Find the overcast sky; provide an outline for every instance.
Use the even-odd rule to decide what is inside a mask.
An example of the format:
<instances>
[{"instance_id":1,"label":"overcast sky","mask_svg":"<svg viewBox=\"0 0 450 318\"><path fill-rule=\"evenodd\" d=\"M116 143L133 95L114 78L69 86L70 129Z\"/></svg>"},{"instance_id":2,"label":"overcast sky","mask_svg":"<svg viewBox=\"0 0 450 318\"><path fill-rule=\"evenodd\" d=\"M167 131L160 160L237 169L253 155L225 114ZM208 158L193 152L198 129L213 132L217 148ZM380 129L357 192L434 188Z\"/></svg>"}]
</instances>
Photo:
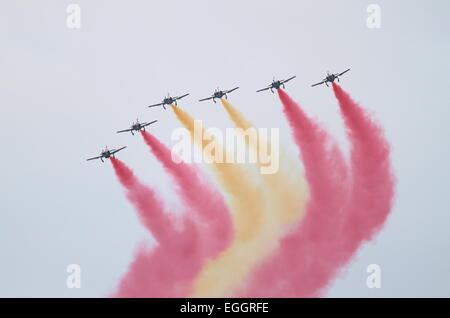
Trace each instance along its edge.
<instances>
[{"instance_id":1,"label":"overcast sky","mask_svg":"<svg viewBox=\"0 0 450 318\"><path fill-rule=\"evenodd\" d=\"M223 128L232 127L223 109L212 103L197 103L199 98L208 96L214 88L242 87L230 96L230 101L258 127L279 127L283 145L295 157L297 152L276 96L269 93L254 93L275 78L298 75L286 89L313 116L317 117L340 141L345 151L348 146L336 101L330 88L309 86L322 79L327 70L335 72L351 69L342 79L341 85L382 123L393 150L392 159L398 181L395 205L386 225L373 242L363 247L341 277L332 284L328 297L373 297L450 296L450 183L450 125L450 41L450 1L375 1L381 8L381 29L369 29L366 24L368 1L236 1L120 1L80 0L81 29L68 29L66 8L72 1L51 0L31 1L0 1L0 143L2 151L0 170L0 296L56 297L104 297L114 288L130 262L137 243L152 238L141 226L116 179L109 163L86 162L85 158L96 155L104 146L129 146L119 155L148 184L157 188L175 209L180 204L172 192L170 180L138 136L118 135L114 131L127 128L137 117L144 121L159 119L150 130L167 145L173 145L169 135L179 125L172 112L145 106L158 102L169 92L175 95L190 93L180 104L193 116L203 119L208 126ZM66 288L66 266L74 262L82 267L82 289ZM382 289L366 288L366 267L374 262L382 268Z\"/></svg>"}]
</instances>

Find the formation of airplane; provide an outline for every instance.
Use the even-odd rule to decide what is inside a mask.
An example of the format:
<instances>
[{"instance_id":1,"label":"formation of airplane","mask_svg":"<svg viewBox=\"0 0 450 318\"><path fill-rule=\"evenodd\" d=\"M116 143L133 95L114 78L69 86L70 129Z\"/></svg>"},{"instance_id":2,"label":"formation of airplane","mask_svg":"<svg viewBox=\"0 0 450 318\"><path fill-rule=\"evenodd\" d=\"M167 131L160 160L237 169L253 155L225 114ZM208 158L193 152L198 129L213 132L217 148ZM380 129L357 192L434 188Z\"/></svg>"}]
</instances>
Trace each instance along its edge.
<instances>
[{"instance_id":1,"label":"formation of airplane","mask_svg":"<svg viewBox=\"0 0 450 318\"><path fill-rule=\"evenodd\" d=\"M216 104L216 99L219 99L225 96L226 100L227 98L227 94L228 94L238 89L240 87L236 87L229 90L220 90L218 87L211 96L206 98L201 99L198 101L203 101L210 100L212 99Z\"/></svg>"},{"instance_id":2,"label":"formation of airplane","mask_svg":"<svg viewBox=\"0 0 450 318\"><path fill-rule=\"evenodd\" d=\"M295 76L293 76L285 80L277 80L273 79L272 83L267 87L262 89L257 90L256 92L260 92L262 91L269 90L269 88L271 92L274 93L274 89L278 89L282 87L285 88L285 83L297 77Z\"/></svg>"},{"instance_id":3,"label":"formation of airplane","mask_svg":"<svg viewBox=\"0 0 450 318\"><path fill-rule=\"evenodd\" d=\"M99 159L103 162L104 162L103 158L107 159L111 157L115 157L115 154L120 151L126 148L126 146L125 146L118 149L113 149L109 150L106 146L105 149L101 151L100 155L96 157L88 158L87 161L98 159Z\"/></svg>"},{"instance_id":4,"label":"formation of airplane","mask_svg":"<svg viewBox=\"0 0 450 318\"><path fill-rule=\"evenodd\" d=\"M285 88L285 83L297 77L295 75L284 80L277 80L273 79L272 83L266 87L258 90L255 92L260 92L268 90L272 92L281 88ZM213 100L216 104L216 99L220 99L224 97L228 100L228 94L240 88L235 86L234 88L227 90L220 90L218 87L211 96L206 98L198 100L201 101ZM151 105L147 107L153 107L162 106L165 110L167 105L177 105L177 101L189 95L189 93L179 96L173 97L168 94L161 103ZM141 123L137 120L128 129L117 131L117 133L130 132L133 136L135 131L145 130L145 127L157 122L157 119L150 122L145 122ZM99 159L104 163L103 159L107 159L111 157L115 157L116 153L126 148L126 146L116 149L109 150L107 147L96 157L88 158L87 161ZM340 77L351 69L348 69L340 73L331 74L327 72L327 77L320 82L312 85L312 87L323 84L329 87L328 83L333 83L337 78L338 82Z\"/></svg>"},{"instance_id":5,"label":"formation of airplane","mask_svg":"<svg viewBox=\"0 0 450 318\"><path fill-rule=\"evenodd\" d=\"M157 120L155 120L150 122L146 122L140 123L137 119L136 122L132 124L131 128L123 130L117 131L117 133L127 132L131 132L132 135L134 135L134 131L138 131L143 130L145 131L145 127L157 122Z\"/></svg>"},{"instance_id":6,"label":"formation of airplane","mask_svg":"<svg viewBox=\"0 0 450 318\"><path fill-rule=\"evenodd\" d=\"M177 105L177 100L181 99L189 95L189 93L183 95L175 97L171 97L169 93L167 97L165 97L161 103L155 104L149 106L147 107L152 107L161 106L165 109L166 109L165 105Z\"/></svg>"},{"instance_id":7,"label":"formation of airplane","mask_svg":"<svg viewBox=\"0 0 450 318\"><path fill-rule=\"evenodd\" d=\"M339 73L331 74L328 72L326 78L324 79L320 82L312 85L312 87L319 85L324 84L327 86L329 86L328 84L329 82L333 82L337 79L339 83L339 77L346 73L347 72L351 70L349 69L348 69L343 72Z\"/></svg>"}]
</instances>

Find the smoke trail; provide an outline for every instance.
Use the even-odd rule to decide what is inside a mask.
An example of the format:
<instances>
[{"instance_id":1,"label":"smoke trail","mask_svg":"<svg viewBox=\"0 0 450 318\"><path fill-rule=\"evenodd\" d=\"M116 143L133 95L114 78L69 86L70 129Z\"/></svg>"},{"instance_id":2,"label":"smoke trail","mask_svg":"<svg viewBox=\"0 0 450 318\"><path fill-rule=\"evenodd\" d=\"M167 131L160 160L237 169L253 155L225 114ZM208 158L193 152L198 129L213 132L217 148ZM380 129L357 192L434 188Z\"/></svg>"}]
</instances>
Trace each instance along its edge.
<instances>
[{"instance_id":1,"label":"smoke trail","mask_svg":"<svg viewBox=\"0 0 450 318\"><path fill-rule=\"evenodd\" d=\"M336 229L338 223L342 217L342 207L346 204L347 182L347 170L343 157L332 138L321 127L318 123L308 117L300 107L281 88L278 93L283 106L283 110L290 124L295 142L299 148L309 186L310 196L306 209L306 215L300 224L290 233L281 240L279 249L257 268L252 274L247 287L239 296L246 297L300 297L308 295L314 290L321 288L326 282L327 274L332 272L341 258L338 243L340 236Z\"/></svg>"},{"instance_id":2,"label":"smoke trail","mask_svg":"<svg viewBox=\"0 0 450 318\"><path fill-rule=\"evenodd\" d=\"M168 214L163 213L163 203L156 196L153 190L140 182L134 174L131 169L126 166L123 162L115 158L111 158L111 162L114 168L116 175L121 183L127 190L126 194L128 199L138 211L138 215L141 221L144 225L153 235L158 242L168 242L174 234L173 225L173 221Z\"/></svg>"},{"instance_id":3,"label":"smoke trail","mask_svg":"<svg viewBox=\"0 0 450 318\"><path fill-rule=\"evenodd\" d=\"M171 151L159 141L156 137L145 131L141 131L144 140L154 154L163 165L165 169L175 180L178 186L177 192L181 195L182 199L190 206L191 210L197 214L201 223L202 238L204 236L205 253L213 257L228 246L231 241L233 233L232 223L230 214L221 194L214 188L214 185L209 182L201 175L199 170L194 167L183 162L175 163L172 159Z\"/></svg>"},{"instance_id":4,"label":"smoke trail","mask_svg":"<svg viewBox=\"0 0 450 318\"><path fill-rule=\"evenodd\" d=\"M231 195L232 216L238 216L241 225L238 227L234 219L235 229L235 236L237 240L244 241L253 237L255 232L259 230L261 217L264 207L261 190L258 185L251 181L253 177L249 172L244 170L238 164L223 162L213 162L213 170L224 190ZM191 134L192 138L196 137L194 133L194 119L188 114L178 107L172 106L177 118ZM195 143L203 149L207 146L208 142L201 137L207 133L203 130L199 140L194 140ZM215 157L215 150L213 150L212 156ZM239 213L236 211L245 211L245 213Z\"/></svg>"},{"instance_id":5,"label":"smoke trail","mask_svg":"<svg viewBox=\"0 0 450 318\"><path fill-rule=\"evenodd\" d=\"M275 174L261 174L264 184L269 188L269 192L275 205L271 215L273 224L279 223L282 227L297 221L304 215L304 204L306 200L307 186L300 170L300 166L280 150L280 168ZM220 99L230 118L234 123L236 127L244 131L255 128L243 115L226 100ZM260 152L260 144L269 144L258 132L256 143L250 142L250 138L243 136L247 146L252 151L259 156ZM258 156L258 164L261 164L260 158Z\"/></svg>"},{"instance_id":6,"label":"smoke trail","mask_svg":"<svg viewBox=\"0 0 450 318\"><path fill-rule=\"evenodd\" d=\"M318 185L311 184L311 199L306 217L299 228L297 240L294 234L281 242L281 252L285 248L287 253L281 256L281 261L274 258L273 264L264 264L253 278L251 288L246 291L252 295L258 294L258 287L270 286L272 281L279 290L269 294L273 296L299 297L321 296L341 268L348 262L363 242L371 239L384 223L392 205L394 186L394 178L391 171L389 156L389 147L384 137L381 127L364 111L338 86L333 83L333 88L340 105L351 143L351 170L348 200L341 212L336 213L336 208L342 205L332 188L339 190L339 178L330 184L328 190L319 195ZM299 270L293 283L289 278L278 282L275 274L294 266ZM306 268L291 261L295 251L305 257ZM280 90L280 96L286 111L293 102ZM322 214L323 221L314 220L313 207L315 201L319 206L316 216ZM309 159L303 155L307 153L306 145L300 145L305 166ZM341 156L335 147L328 158L337 158ZM308 181L314 181L308 167L306 173ZM308 133L295 137L308 140ZM297 121L299 126L307 129L305 122ZM332 180L324 175L316 180ZM331 218L326 216L322 209L331 213ZM333 209L325 204L336 204ZM288 118L295 113L287 111ZM328 243L324 240L324 236L330 239ZM290 119L291 124L297 122ZM322 241L323 245L315 245ZM290 107L291 111L297 110Z\"/></svg>"},{"instance_id":7,"label":"smoke trail","mask_svg":"<svg viewBox=\"0 0 450 318\"><path fill-rule=\"evenodd\" d=\"M274 235L272 225L267 220L267 211L265 207L273 205L265 200L270 200L264 188L252 182L252 176L240 166L232 163L221 163L213 162L213 170L221 185L230 196L235 232L235 238L229 247L216 260L210 260L194 283L194 291L190 296L197 297L223 297L230 296L234 290L242 283L242 279L247 276L252 268L266 255L267 251L273 250L277 244L272 239ZM195 140L194 127L194 119L178 107L171 106L178 119L189 131L195 142L203 149L207 144L204 139Z\"/></svg>"},{"instance_id":8,"label":"smoke trail","mask_svg":"<svg viewBox=\"0 0 450 318\"><path fill-rule=\"evenodd\" d=\"M348 238L349 243L356 247L364 240L370 240L383 225L392 207L394 195L395 179L392 171L390 159L390 147L384 136L382 127L365 111L338 85L333 82L333 91L339 103L340 108L347 130L347 135L351 142L351 155L352 177L353 184L351 196L351 204L348 208L348 220L343 230Z\"/></svg>"},{"instance_id":9,"label":"smoke trail","mask_svg":"<svg viewBox=\"0 0 450 318\"><path fill-rule=\"evenodd\" d=\"M177 229L174 223L180 221L168 216L161 201L156 197L154 191L141 183L124 163L117 159L111 158L112 164L119 180L127 191L127 197L136 209L145 227L150 230L159 244L153 248L143 245L138 248L135 258L125 275L121 280L113 297L185 297L191 292L193 280L203 265L206 256L201 248L202 239L199 235L196 224L187 218L181 219L182 229Z\"/></svg>"}]
</instances>

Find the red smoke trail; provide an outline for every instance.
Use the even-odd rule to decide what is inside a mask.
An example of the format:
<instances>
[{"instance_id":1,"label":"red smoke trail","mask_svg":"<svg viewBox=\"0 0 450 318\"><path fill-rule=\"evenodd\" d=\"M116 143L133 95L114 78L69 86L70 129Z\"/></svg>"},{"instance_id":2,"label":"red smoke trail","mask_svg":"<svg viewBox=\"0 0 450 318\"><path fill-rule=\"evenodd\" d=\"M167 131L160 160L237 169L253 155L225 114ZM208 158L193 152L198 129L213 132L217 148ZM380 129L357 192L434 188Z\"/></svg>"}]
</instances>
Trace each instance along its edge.
<instances>
[{"instance_id":1,"label":"red smoke trail","mask_svg":"<svg viewBox=\"0 0 450 318\"><path fill-rule=\"evenodd\" d=\"M355 247L364 240L370 240L383 225L392 207L394 195L395 179L392 171L390 159L390 147L384 136L382 127L365 111L338 85L333 82L333 90L338 101L347 130L347 135L351 142L351 157L352 179L353 184L351 196L351 203L348 208L348 219L343 230L346 234L349 244L353 243Z\"/></svg>"},{"instance_id":2,"label":"red smoke trail","mask_svg":"<svg viewBox=\"0 0 450 318\"><path fill-rule=\"evenodd\" d=\"M114 168L116 175L121 183L127 189L127 199L131 202L138 212L138 216L146 228L150 231L157 241L161 243L170 240L174 233L173 226L173 221L168 214L163 213L164 210L162 202L157 198L153 190L141 183L134 174L132 170L126 166L123 162L115 158L111 158L111 162Z\"/></svg>"},{"instance_id":3,"label":"red smoke trail","mask_svg":"<svg viewBox=\"0 0 450 318\"><path fill-rule=\"evenodd\" d=\"M113 296L118 297L186 297L191 291L191 285L192 281L202 267L205 257L204 252L200 246L203 239L199 237L197 226L191 219L183 218L182 230L177 230L174 224L176 220L169 217L160 200L156 198L154 191L141 183L124 163L117 159L110 158L119 180L126 189L128 199L135 207L142 222L152 233L158 242L157 246L153 248L141 246L135 255L135 259L122 279L117 290Z\"/></svg>"},{"instance_id":4,"label":"red smoke trail","mask_svg":"<svg viewBox=\"0 0 450 318\"><path fill-rule=\"evenodd\" d=\"M279 89L279 96L284 106L284 112L290 124L295 141L300 150L310 191L310 196L306 209L306 216L296 228L281 240L279 249L254 272L244 293L240 297L300 297L308 295L322 286L329 280L329 273L333 271L340 258L337 241L339 238L336 232L336 226L342 216L342 207L346 204L347 194L347 169L342 155L332 138L314 121L307 116L303 111L285 92Z\"/></svg>"},{"instance_id":5,"label":"red smoke trail","mask_svg":"<svg viewBox=\"0 0 450 318\"><path fill-rule=\"evenodd\" d=\"M283 240L278 254L274 256L270 263L263 264L254 279L248 295L252 296L260 294L259 290L271 286L277 286L274 292L270 291L269 296L302 297L320 296L345 264L349 262L361 244L370 239L383 225L392 207L395 182L389 158L389 146L384 137L382 128L337 85L333 83L334 92L337 97L351 143L351 185L346 205L339 211L345 201L345 182L340 184L339 177L345 171L342 157L335 147L327 156L324 151L325 139L314 124L311 124L296 105L283 91L279 90L280 97L294 132L294 136L301 150L307 177L310 184L311 197L308 207L307 214L299 228ZM307 145L314 135L320 150ZM277 275L282 275L285 279L277 283ZM325 158L334 159L334 165ZM318 161L315 165L310 165L314 160ZM320 176L321 168L325 173Z\"/></svg>"},{"instance_id":6,"label":"red smoke trail","mask_svg":"<svg viewBox=\"0 0 450 318\"><path fill-rule=\"evenodd\" d=\"M214 257L228 246L231 241L233 232L231 216L221 194L215 189L213 185L206 180L195 167L182 162L176 163L173 161L171 151L155 137L147 132L141 131L142 136L152 152L163 165L165 169L175 180L178 186L178 192L191 209L197 215L199 220L202 224L202 234L205 238L206 252L210 257Z\"/></svg>"}]
</instances>

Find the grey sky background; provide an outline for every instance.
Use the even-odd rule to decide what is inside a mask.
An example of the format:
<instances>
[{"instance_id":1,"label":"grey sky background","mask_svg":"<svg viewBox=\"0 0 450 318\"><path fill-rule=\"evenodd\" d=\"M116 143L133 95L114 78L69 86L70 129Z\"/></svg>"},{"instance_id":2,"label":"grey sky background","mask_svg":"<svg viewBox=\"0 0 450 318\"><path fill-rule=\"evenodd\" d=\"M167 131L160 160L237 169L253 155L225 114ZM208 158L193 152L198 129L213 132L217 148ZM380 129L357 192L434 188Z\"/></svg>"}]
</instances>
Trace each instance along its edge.
<instances>
[{"instance_id":1,"label":"grey sky background","mask_svg":"<svg viewBox=\"0 0 450 318\"><path fill-rule=\"evenodd\" d=\"M71 30L66 27L66 7L71 1L2 1L0 5L0 143L2 149L0 163L0 297L103 297L113 290L130 262L137 243L152 238L140 225L133 209L127 201L109 163L86 162L85 158L96 155L103 146L129 146L119 156L148 184L157 188L173 208L181 206L171 189L171 182L138 136L116 135L115 130L127 128L133 120L160 120L150 130L167 145L171 145L170 134L179 125L171 111L148 109L146 105L160 101L167 92L177 95L188 91L191 95L180 102L181 106L210 126L223 128L232 126L221 107L212 103L197 103L199 98L208 96L215 87L227 88L241 86L229 99L258 127L279 127L285 148L296 157L297 152L276 96L269 93L254 93L276 77L298 76L287 87L287 91L312 115L318 118L339 139L345 151L348 147L338 107L330 88L309 86L323 78L326 71L339 72L351 66L351 71L342 78L342 86L367 108L374 112L381 123L392 146L392 159L398 181L395 205L386 225L373 242L363 246L346 270L332 285L327 296L334 297L450 297L450 195L449 99L450 49L450 3L446 1L90 1L76 1L81 7L81 30ZM72 263L80 264L82 269L82 289L66 288L66 266ZM378 263L382 270L382 289L366 288L366 265ZM371 2L381 5L382 29L368 29L366 8Z\"/></svg>"}]
</instances>

